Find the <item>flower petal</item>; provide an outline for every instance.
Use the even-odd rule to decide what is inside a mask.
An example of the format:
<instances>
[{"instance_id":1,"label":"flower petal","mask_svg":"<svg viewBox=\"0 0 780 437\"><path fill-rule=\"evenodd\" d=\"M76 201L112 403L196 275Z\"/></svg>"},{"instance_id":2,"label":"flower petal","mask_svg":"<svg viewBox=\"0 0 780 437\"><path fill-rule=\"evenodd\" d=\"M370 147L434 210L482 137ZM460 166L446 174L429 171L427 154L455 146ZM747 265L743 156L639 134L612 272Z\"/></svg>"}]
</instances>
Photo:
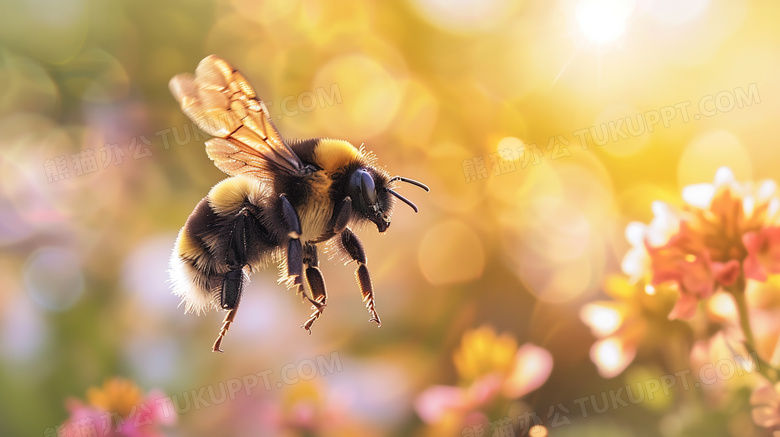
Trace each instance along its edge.
<instances>
[{"instance_id":1,"label":"flower petal","mask_svg":"<svg viewBox=\"0 0 780 437\"><path fill-rule=\"evenodd\" d=\"M650 259L648 254L644 247L632 247L625 255L621 263L621 270L627 275L629 275L631 281L635 282L642 278L650 269Z\"/></svg>"},{"instance_id":2,"label":"flower petal","mask_svg":"<svg viewBox=\"0 0 780 437\"><path fill-rule=\"evenodd\" d=\"M742 240L743 244L747 250L748 254L743 264L744 273L746 278L752 279L763 282L767 281L767 274L759 261L758 256L762 243L760 238L757 232L749 232L743 235Z\"/></svg>"},{"instance_id":3,"label":"flower petal","mask_svg":"<svg viewBox=\"0 0 780 437\"><path fill-rule=\"evenodd\" d=\"M467 396L466 403L467 409L476 409L490 402L501 389L504 380L503 376L494 373L485 376L475 381L468 389L466 395Z\"/></svg>"},{"instance_id":4,"label":"flower petal","mask_svg":"<svg viewBox=\"0 0 780 437\"><path fill-rule=\"evenodd\" d=\"M778 410L768 407L757 407L752 409L752 416L754 423L762 427L766 428L770 428L780 424L780 422L778 419Z\"/></svg>"},{"instance_id":5,"label":"flower petal","mask_svg":"<svg viewBox=\"0 0 780 437\"><path fill-rule=\"evenodd\" d=\"M627 346L623 340L617 337L611 337L595 342L590 349L590 356L591 360L597 367L599 374L605 378L612 378L622 373L625 369L633 360L636 354L636 348Z\"/></svg>"},{"instance_id":6,"label":"flower petal","mask_svg":"<svg viewBox=\"0 0 780 437\"><path fill-rule=\"evenodd\" d=\"M504 384L504 394L511 399L518 398L538 388L546 382L552 370L553 364L553 359L551 354L545 349L537 346L530 343L526 343L517 350L514 368L512 372Z\"/></svg>"},{"instance_id":7,"label":"flower petal","mask_svg":"<svg viewBox=\"0 0 780 437\"><path fill-rule=\"evenodd\" d=\"M724 167L717 168L714 180L714 185L715 189L726 188L734 190L739 188L739 185L736 180L732 171L729 167Z\"/></svg>"},{"instance_id":8,"label":"flower petal","mask_svg":"<svg viewBox=\"0 0 780 437\"><path fill-rule=\"evenodd\" d=\"M152 417L155 424L170 425L176 423L177 419L176 411L171 402L163 402L167 397L161 390L153 390L147 394L144 402L152 412Z\"/></svg>"},{"instance_id":9,"label":"flower petal","mask_svg":"<svg viewBox=\"0 0 780 437\"><path fill-rule=\"evenodd\" d=\"M427 423L437 423L449 412L462 411L468 403L465 390L457 387L439 385L430 387L421 393L417 398L415 402L415 409L420 418Z\"/></svg>"},{"instance_id":10,"label":"flower petal","mask_svg":"<svg viewBox=\"0 0 780 437\"><path fill-rule=\"evenodd\" d=\"M763 383L753 391L750 397L750 404L753 406L780 406L780 397L774 387L768 383Z\"/></svg>"},{"instance_id":11,"label":"flower petal","mask_svg":"<svg viewBox=\"0 0 780 437\"><path fill-rule=\"evenodd\" d=\"M580 311L580 317L583 322L590 327L592 334L597 337L604 337L613 333L622 326L623 318L623 313L617 307L617 302L594 302L583 306Z\"/></svg>"},{"instance_id":12,"label":"flower petal","mask_svg":"<svg viewBox=\"0 0 780 437\"><path fill-rule=\"evenodd\" d=\"M626 228L625 233L626 238L629 243L633 246L641 246L643 243L645 234L646 234L648 226L646 224L639 222L635 221L629 223Z\"/></svg>"},{"instance_id":13,"label":"flower petal","mask_svg":"<svg viewBox=\"0 0 780 437\"><path fill-rule=\"evenodd\" d=\"M704 183L702 184L697 184L688 186L683 188L682 193L683 200L688 204L703 209L705 209L709 207L715 193L715 188L712 184Z\"/></svg>"},{"instance_id":14,"label":"flower petal","mask_svg":"<svg viewBox=\"0 0 780 437\"><path fill-rule=\"evenodd\" d=\"M725 263L717 262L712 262L711 267L715 280L726 287L734 284L741 273L740 265L739 261L732 259Z\"/></svg>"},{"instance_id":15,"label":"flower petal","mask_svg":"<svg viewBox=\"0 0 780 437\"><path fill-rule=\"evenodd\" d=\"M697 307L698 299L694 295L688 294L681 294L672 310L668 316L669 320L681 319L690 320L695 315Z\"/></svg>"},{"instance_id":16,"label":"flower petal","mask_svg":"<svg viewBox=\"0 0 780 437\"><path fill-rule=\"evenodd\" d=\"M780 273L780 227L771 227L762 229L757 232L749 232L742 236L742 241L749 255L745 258L745 273L746 277L762 281L766 281L768 274L773 274Z\"/></svg>"}]
</instances>

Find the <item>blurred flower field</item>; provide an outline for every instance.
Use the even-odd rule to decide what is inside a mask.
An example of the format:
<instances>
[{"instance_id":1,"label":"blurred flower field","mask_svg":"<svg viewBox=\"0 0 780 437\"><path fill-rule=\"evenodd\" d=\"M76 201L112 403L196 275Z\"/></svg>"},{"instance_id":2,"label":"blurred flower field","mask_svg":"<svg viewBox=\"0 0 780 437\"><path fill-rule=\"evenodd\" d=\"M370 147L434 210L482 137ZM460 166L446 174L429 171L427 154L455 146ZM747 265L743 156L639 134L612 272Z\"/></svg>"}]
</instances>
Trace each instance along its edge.
<instances>
[{"instance_id":1,"label":"blurred flower field","mask_svg":"<svg viewBox=\"0 0 780 437\"><path fill-rule=\"evenodd\" d=\"M780 150L776 128L780 106L780 3L764 0L673 0L443 1L204 0L172 1L11 0L0 3L0 436L94 437L219 436L563 436L761 437L780 432ZM329 305L309 336L302 328L312 309L278 283L275 268L253 275L221 355L210 351L224 314L186 315L168 281L168 262L178 230L211 187L225 177L205 155L205 135L181 111L168 90L168 81L214 52L242 71L268 106L275 125L286 138L331 137L365 145L388 171L425 182L432 190L407 193L421 211L397 207L388 234L359 230L370 264L382 327L369 322L351 266L324 258L320 264L329 287Z\"/></svg>"}]
</instances>

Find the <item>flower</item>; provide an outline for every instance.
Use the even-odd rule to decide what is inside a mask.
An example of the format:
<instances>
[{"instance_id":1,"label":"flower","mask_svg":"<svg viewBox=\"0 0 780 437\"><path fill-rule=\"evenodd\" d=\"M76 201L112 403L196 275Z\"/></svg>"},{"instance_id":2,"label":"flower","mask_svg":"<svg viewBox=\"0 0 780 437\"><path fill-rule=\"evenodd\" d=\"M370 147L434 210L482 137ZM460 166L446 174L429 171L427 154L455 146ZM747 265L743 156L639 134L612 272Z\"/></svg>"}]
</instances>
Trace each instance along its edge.
<instances>
[{"instance_id":1,"label":"flower","mask_svg":"<svg viewBox=\"0 0 780 437\"><path fill-rule=\"evenodd\" d=\"M689 358L692 373L698 376L700 388L710 406L719 409L728 408L729 402L733 401L733 394L743 389L755 386L760 377L760 369L763 364L758 361L758 357L750 353L744 346L744 338L741 331L735 328L724 328L708 338L696 341L692 346Z\"/></svg>"},{"instance_id":2,"label":"flower","mask_svg":"<svg viewBox=\"0 0 780 437\"><path fill-rule=\"evenodd\" d=\"M643 282L633 283L629 278L615 275L607 278L603 289L612 300L597 301L586 304L580 309L580 318L590 329L593 335L598 339L590 349L590 360L596 365L600 376L607 378L612 378L622 373L635 358L640 342L651 332L659 333L668 328L664 322L670 303L668 298L671 291L668 287L643 286Z\"/></svg>"},{"instance_id":3,"label":"flower","mask_svg":"<svg viewBox=\"0 0 780 437\"><path fill-rule=\"evenodd\" d=\"M453 359L457 373L461 379L461 386L451 386L439 385L428 388L418 396L415 405L418 415L427 423L433 424L467 416L471 413L477 412L499 398L510 400L519 398L538 388L545 383L551 373L553 362L551 354L543 348L527 343L518 348L516 341L509 335L498 335L491 327L482 327L464 334L461 346L454 354Z\"/></svg>"},{"instance_id":4,"label":"flower","mask_svg":"<svg viewBox=\"0 0 780 437\"><path fill-rule=\"evenodd\" d=\"M773 431L780 431L780 383L772 385L765 381L765 382L757 386L755 390L751 393L750 402L752 409L752 417L755 424Z\"/></svg>"},{"instance_id":5,"label":"flower","mask_svg":"<svg viewBox=\"0 0 780 437\"><path fill-rule=\"evenodd\" d=\"M646 245L659 246L668 241L670 237L679 231L679 216L670 206L662 202L656 201L650 206L655 216L649 225L639 222L631 222L626 228L625 234L627 240L632 246L624 257L621 266L623 272L630 276L632 282L637 282L641 279L649 276L651 269L651 260Z\"/></svg>"},{"instance_id":6,"label":"flower","mask_svg":"<svg viewBox=\"0 0 780 437\"><path fill-rule=\"evenodd\" d=\"M217 428L224 427L223 423L229 423L233 435L256 435L261 430L261 435L286 436L321 436L326 437L337 436L342 437L375 435L369 422L365 420L366 414L356 403L369 401L362 400L358 388L352 386L343 387L333 375L328 378L290 381L280 389L259 394L242 392L237 393L236 401L226 412L227 416L222 416L208 424ZM354 374L347 380L352 383Z\"/></svg>"},{"instance_id":7,"label":"flower","mask_svg":"<svg viewBox=\"0 0 780 437\"><path fill-rule=\"evenodd\" d=\"M113 378L105 381L102 387L90 387L86 393L87 403L71 398L65 403L71 415L57 431L58 437L72 437L88 435L135 437L156 437L164 435L158 429L158 425L169 425L176 421L175 411L159 401L165 397L160 391L152 391L144 397L138 387L131 381L120 378Z\"/></svg>"},{"instance_id":8,"label":"flower","mask_svg":"<svg viewBox=\"0 0 780 437\"><path fill-rule=\"evenodd\" d=\"M744 262L745 276L751 278L761 281L767 281L767 274L773 274L780 273L780 227L771 227L748 233L744 235L742 240L748 254L747 258Z\"/></svg>"},{"instance_id":9,"label":"flower","mask_svg":"<svg viewBox=\"0 0 780 437\"><path fill-rule=\"evenodd\" d=\"M779 199L775 196L776 184L772 181L765 181L757 185L736 182L730 169L723 167L716 172L714 183L688 186L682 192L686 204L681 211L675 211L670 207L657 202L653 206L655 217L649 226L630 224L629 240L633 245L623 262L623 269L636 278L643 275L649 276L653 286L668 282L676 284L680 295L676 305L669 315L670 319L680 318L689 319L693 317L699 300L710 297L718 287L731 287L744 274L745 278L763 281L767 280L767 274L780 273L780 224L778 220Z\"/></svg>"}]
</instances>

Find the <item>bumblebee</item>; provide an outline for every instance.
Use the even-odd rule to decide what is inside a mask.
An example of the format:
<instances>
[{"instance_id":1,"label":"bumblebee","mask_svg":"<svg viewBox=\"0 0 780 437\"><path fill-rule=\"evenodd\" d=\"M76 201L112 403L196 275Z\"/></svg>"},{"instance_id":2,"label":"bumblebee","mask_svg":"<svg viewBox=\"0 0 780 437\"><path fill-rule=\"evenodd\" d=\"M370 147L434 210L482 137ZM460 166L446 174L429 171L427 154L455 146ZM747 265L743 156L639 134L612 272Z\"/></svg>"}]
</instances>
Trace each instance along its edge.
<instances>
[{"instance_id":1,"label":"bumblebee","mask_svg":"<svg viewBox=\"0 0 780 437\"><path fill-rule=\"evenodd\" d=\"M377 165L373 154L346 141L326 138L286 141L274 127L267 108L244 77L224 60L212 55L200 61L194 76L181 73L170 80L169 88L184 112L201 130L214 137L205 143L207 154L217 167L231 177L216 184L197 205L178 235L170 262L171 280L174 294L180 297L188 312L199 313L219 308L227 312L212 350L220 352L223 339L235 318L243 290L251 274L274 262L280 265L280 282L292 287L312 304L313 313L302 326L308 333L327 305L326 285L318 265L318 246L326 244L349 261L357 261L356 279L372 321L381 326L363 246L351 228L370 222L382 233L388 229L395 200L400 200L417 212L419 208L396 191L395 182L405 182L429 191L427 186L411 179L390 175Z\"/></svg>"}]
</instances>

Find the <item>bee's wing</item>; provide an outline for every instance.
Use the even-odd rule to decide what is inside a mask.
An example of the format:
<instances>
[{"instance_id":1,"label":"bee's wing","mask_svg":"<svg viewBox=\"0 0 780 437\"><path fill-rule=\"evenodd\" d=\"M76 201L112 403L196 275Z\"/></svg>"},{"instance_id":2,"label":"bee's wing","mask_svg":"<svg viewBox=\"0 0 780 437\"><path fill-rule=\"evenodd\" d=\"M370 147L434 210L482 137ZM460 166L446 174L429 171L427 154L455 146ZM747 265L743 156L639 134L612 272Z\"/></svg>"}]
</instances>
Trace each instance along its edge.
<instances>
[{"instance_id":1,"label":"bee's wing","mask_svg":"<svg viewBox=\"0 0 780 437\"><path fill-rule=\"evenodd\" d=\"M171 92L180 105L184 113L204 131L215 137L206 142L206 152L219 169L230 175L249 174L262 178L271 178L274 171L280 171L293 175L303 175L306 168L297 155L290 149L272 123L267 107L256 95L252 87L240 73L223 60L213 54L202 60L197 67L194 78L191 74L181 74L172 78L169 85Z\"/></svg>"}]
</instances>

